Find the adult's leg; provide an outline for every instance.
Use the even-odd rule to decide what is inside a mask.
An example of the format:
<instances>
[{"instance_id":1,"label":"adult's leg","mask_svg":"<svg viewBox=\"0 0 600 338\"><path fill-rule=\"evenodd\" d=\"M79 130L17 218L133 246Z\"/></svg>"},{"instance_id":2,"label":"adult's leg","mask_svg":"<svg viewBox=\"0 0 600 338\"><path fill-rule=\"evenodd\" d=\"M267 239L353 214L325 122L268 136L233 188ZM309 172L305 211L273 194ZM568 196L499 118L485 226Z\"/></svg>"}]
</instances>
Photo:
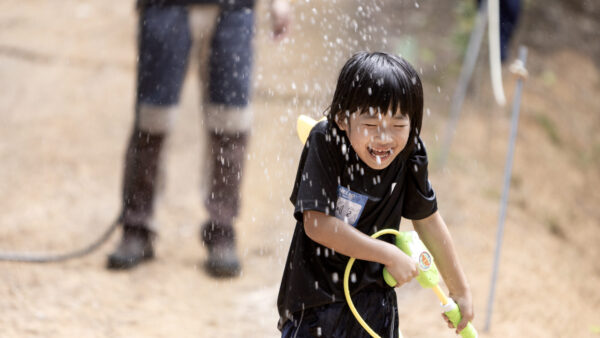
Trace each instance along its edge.
<instances>
[{"instance_id":1,"label":"adult's leg","mask_svg":"<svg viewBox=\"0 0 600 338\"><path fill-rule=\"evenodd\" d=\"M179 6L148 6L141 9L139 21L138 72L135 122L126 153L121 216L123 227L123 237L115 252L109 256L107 267L121 269L130 268L145 260L153 257L152 240L155 229L152 223L156 186L161 165L160 161L164 142L169 131L172 118L178 102L187 64L191 41L188 23L187 8Z\"/></svg>"},{"instance_id":2,"label":"adult's leg","mask_svg":"<svg viewBox=\"0 0 600 338\"><path fill-rule=\"evenodd\" d=\"M249 107L250 83L252 60L252 40L254 33L254 12L249 8L223 10L220 14L212 41L208 69L209 80L206 90L204 109L205 115L204 125L207 131L207 152L209 167L208 185L205 198L205 205L210 219L202 226L202 238L208 249L209 255L206 266L209 272L216 276L233 276L239 273L241 267L236 251L234 221L239 212L240 200L240 191L245 157L252 121L252 113Z\"/></svg>"},{"instance_id":3,"label":"adult's leg","mask_svg":"<svg viewBox=\"0 0 600 338\"><path fill-rule=\"evenodd\" d=\"M500 32L501 54L501 60L504 61L507 59L508 55L509 45L518 21L521 7L520 0L500 0Z\"/></svg>"}]
</instances>

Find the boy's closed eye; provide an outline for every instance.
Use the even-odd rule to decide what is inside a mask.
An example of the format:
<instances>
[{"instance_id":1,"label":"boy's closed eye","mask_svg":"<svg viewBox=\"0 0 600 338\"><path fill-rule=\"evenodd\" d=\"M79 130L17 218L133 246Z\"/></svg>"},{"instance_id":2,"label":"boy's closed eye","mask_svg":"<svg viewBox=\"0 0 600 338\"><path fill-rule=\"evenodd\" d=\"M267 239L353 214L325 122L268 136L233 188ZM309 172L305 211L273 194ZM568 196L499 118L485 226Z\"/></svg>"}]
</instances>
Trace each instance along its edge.
<instances>
[{"instance_id":1,"label":"boy's closed eye","mask_svg":"<svg viewBox=\"0 0 600 338\"><path fill-rule=\"evenodd\" d=\"M362 124L364 127L371 128L379 127L379 125L374 123L364 123ZM400 128L404 128L409 126L409 124L407 123L397 123L399 124L394 124L393 127Z\"/></svg>"}]
</instances>

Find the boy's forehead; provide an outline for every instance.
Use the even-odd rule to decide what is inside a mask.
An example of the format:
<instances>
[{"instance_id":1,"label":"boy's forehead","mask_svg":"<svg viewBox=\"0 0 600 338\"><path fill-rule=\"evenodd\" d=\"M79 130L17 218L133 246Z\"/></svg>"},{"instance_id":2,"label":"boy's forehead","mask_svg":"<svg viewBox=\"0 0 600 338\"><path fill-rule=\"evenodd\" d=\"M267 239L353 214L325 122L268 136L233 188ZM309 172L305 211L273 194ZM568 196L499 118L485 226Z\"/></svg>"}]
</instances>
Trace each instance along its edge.
<instances>
[{"instance_id":1,"label":"boy's forehead","mask_svg":"<svg viewBox=\"0 0 600 338\"><path fill-rule=\"evenodd\" d=\"M404 114L402 114L399 110L399 112L394 115L393 114L393 119L402 120L408 120L408 115Z\"/></svg>"},{"instance_id":2,"label":"boy's forehead","mask_svg":"<svg viewBox=\"0 0 600 338\"><path fill-rule=\"evenodd\" d=\"M388 110L385 112L379 109L375 108L370 108L365 112L361 112L359 111L353 114L354 118L369 119L379 119L385 116L390 117L396 120L408 120L408 115L401 113L400 109L394 113L392 110Z\"/></svg>"}]
</instances>

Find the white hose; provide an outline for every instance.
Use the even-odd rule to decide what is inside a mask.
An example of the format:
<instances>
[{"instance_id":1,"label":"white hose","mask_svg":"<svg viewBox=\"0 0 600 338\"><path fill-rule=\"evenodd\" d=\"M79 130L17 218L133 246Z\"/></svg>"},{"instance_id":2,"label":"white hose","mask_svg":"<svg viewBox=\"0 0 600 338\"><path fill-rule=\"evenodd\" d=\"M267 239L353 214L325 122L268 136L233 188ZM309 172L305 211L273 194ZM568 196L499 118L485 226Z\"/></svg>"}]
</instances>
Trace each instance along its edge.
<instances>
[{"instance_id":1,"label":"white hose","mask_svg":"<svg viewBox=\"0 0 600 338\"><path fill-rule=\"evenodd\" d=\"M500 38L499 5L499 0L488 0L488 34L489 46L490 68L491 78L493 93L497 103L501 106L506 105L506 100L503 87L501 70L500 47Z\"/></svg>"}]
</instances>

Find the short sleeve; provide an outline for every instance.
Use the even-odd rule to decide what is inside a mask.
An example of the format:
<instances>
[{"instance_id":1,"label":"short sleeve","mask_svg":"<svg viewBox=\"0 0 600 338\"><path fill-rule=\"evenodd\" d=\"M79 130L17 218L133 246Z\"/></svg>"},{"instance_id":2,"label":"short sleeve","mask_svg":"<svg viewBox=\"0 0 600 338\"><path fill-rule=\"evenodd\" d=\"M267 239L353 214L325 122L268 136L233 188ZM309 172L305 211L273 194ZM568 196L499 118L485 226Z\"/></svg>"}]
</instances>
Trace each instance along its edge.
<instances>
[{"instance_id":1,"label":"short sleeve","mask_svg":"<svg viewBox=\"0 0 600 338\"><path fill-rule=\"evenodd\" d=\"M406 184L403 211L402 216L408 219L417 220L425 218L437 211L437 204L436 195L428 179L428 160L426 150L424 145L419 137L417 145L407 162L408 167L405 184Z\"/></svg>"},{"instance_id":2,"label":"short sleeve","mask_svg":"<svg viewBox=\"0 0 600 338\"><path fill-rule=\"evenodd\" d=\"M339 177L340 167L339 158L341 153L336 146L336 140L323 130L323 126L317 125L311 132L305 145L299 166L293 193L290 199L295 206L294 216L298 221L302 221L303 212L307 210L319 211L329 215L335 215L335 203L337 196L337 188Z\"/></svg>"}]
</instances>

